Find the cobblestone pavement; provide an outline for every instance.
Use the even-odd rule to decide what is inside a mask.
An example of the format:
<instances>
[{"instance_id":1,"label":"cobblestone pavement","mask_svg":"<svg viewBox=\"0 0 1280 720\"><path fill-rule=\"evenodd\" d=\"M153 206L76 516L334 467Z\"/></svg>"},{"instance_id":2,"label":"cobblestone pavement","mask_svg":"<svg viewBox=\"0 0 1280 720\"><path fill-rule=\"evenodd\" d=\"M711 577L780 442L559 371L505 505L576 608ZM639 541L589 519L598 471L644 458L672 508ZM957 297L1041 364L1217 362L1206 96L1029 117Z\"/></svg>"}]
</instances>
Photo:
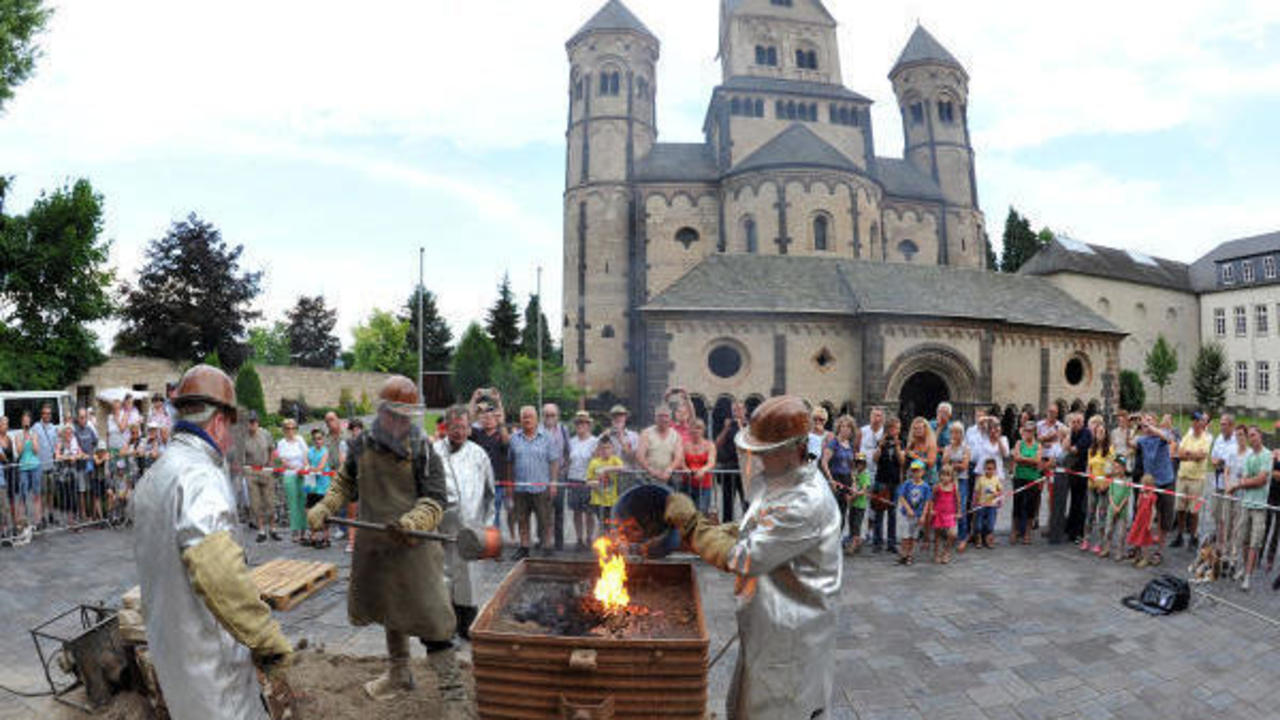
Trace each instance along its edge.
<instances>
[{"instance_id":1,"label":"cobblestone pavement","mask_svg":"<svg viewBox=\"0 0 1280 720\"><path fill-rule=\"evenodd\" d=\"M838 719L927 718L931 720L1078 718L1275 718L1278 713L1272 688L1280 672L1280 632L1276 625L1210 598L1197 595L1189 612L1155 619L1122 607L1120 597L1137 592L1153 572L1098 559L1067 547L1012 548L1002 544L994 550L968 551L947 567L919 561L912 567L896 566L887 555L866 554L846 561L835 665L837 690L831 716ZM137 582L130 531L97 530L42 538L22 549L0 551L0 685L35 690L44 682L27 629L77 602L116 604L121 593ZM350 559L338 546L321 552L284 543L255 544L245 533L250 564L258 564L278 555L328 559L342 567L342 580L279 616L289 637L325 644L329 651L364 655L384 652L380 628L351 628L345 615L345 583ZM698 573L714 654L734 633L732 585L726 576L702 566ZM1208 589L1225 600L1280 620L1280 596L1262 584L1248 596L1223 583ZM47 714L48 699L21 699L0 691L0 720L39 718ZM720 714L736 651L731 649L711 673L711 710ZM481 564L482 597L488 597L512 565L506 562ZM1172 552L1165 571L1182 572L1190 555Z\"/></svg>"}]
</instances>

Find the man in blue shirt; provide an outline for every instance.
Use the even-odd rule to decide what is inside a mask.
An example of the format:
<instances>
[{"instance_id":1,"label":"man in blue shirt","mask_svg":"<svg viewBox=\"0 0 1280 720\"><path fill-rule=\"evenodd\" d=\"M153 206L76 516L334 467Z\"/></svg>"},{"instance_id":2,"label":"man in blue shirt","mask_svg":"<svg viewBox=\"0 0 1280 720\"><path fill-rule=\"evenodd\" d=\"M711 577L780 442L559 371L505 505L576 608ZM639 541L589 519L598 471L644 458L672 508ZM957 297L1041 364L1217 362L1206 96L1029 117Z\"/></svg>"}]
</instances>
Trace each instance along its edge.
<instances>
[{"instance_id":1,"label":"man in blue shirt","mask_svg":"<svg viewBox=\"0 0 1280 720\"><path fill-rule=\"evenodd\" d=\"M1154 477L1156 488L1165 492L1157 492L1156 513L1159 518L1155 559L1154 565L1159 563L1167 532L1173 531L1175 515L1175 498L1173 493L1176 481L1170 450L1171 444L1177 444L1174 435L1160 427L1155 416L1147 412L1142 419L1136 444L1141 455L1143 472Z\"/></svg>"},{"instance_id":2,"label":"man in blue shirt","mask_svg":"<svg viewBox=\"0 0 1280 720\"><path fill-rule=\"evenodd\" d=\"M552 480L558 475L559 463L549 436L539 431L538 412L533 406L525 406L520 409L520 432L511 435L508 451L509 476L514 482L514 518L519 530L520 545L511 558L517 561L529 556L530 516L536 512L544 553L549 554L552 546L552 503L558 491Z\"/></svg>"}]
</instances>

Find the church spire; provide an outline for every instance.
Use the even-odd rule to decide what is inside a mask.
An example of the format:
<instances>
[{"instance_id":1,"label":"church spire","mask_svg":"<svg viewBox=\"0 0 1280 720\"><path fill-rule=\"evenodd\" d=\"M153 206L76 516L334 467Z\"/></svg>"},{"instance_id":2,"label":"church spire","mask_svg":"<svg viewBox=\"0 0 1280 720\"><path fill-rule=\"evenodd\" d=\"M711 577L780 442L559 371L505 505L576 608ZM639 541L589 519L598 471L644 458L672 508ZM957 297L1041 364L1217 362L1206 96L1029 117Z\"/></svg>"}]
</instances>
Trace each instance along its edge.
<instances>
[{"instance_id":1,"label":"church spire","mask_svg":"<svg viewBox=\"0 0 1280 720\"><path fill-rule=\"evenodd\" d=\"M604 6L574 34L570 41L572 43L584 35L592 32L603 31L630 31L656 39L653 34L636 15L619 0L608 0Z\"/></svg>"},{"instance_id":2,"label":"church spire","mask_svg":"<svg viewBox=\"0 0 1280 720\"><path fill-rule=\"evenodd\" d=\"M944 46L917 21L917 26L913 32L890 73L891 77L906 67L918 64L935 64L953 67L965 73L964 67Z\"/></svg>"}]
</instances>

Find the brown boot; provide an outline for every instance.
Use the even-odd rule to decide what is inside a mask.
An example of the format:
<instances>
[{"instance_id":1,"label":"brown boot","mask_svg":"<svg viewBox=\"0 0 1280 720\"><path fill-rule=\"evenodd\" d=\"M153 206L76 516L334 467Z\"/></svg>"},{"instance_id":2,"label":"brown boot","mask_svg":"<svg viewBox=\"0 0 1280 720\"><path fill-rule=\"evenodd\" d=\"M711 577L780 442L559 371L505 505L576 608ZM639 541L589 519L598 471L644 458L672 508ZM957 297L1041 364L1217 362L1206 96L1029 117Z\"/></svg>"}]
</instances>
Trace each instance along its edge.
<instances>
[{"instance_id":1,"label":"brown boot","mask_svg":"<svg viewBox=\"0 0 1280 720\"><path fill-rule=\"evenodd\" d=\"M428 653L428 662L436 677L438 689L442 700L446 702L466 702L467 696L462 674L459 669L454 649L448 649Z\"/></svg>"},{"instance_id":2,"label":"brown boot","mask_svg":"<svg viewBox=\"0 0 1280 720\"><path fill-rule=\"evenodd\" d=\"M390 658L388 670L375 679L365 684L364 688L366 692L372 699L382 702L393 700L398 697L401 693L411 691L416 687L408 663L408 657Z\"/></svg>"}]
</instances>

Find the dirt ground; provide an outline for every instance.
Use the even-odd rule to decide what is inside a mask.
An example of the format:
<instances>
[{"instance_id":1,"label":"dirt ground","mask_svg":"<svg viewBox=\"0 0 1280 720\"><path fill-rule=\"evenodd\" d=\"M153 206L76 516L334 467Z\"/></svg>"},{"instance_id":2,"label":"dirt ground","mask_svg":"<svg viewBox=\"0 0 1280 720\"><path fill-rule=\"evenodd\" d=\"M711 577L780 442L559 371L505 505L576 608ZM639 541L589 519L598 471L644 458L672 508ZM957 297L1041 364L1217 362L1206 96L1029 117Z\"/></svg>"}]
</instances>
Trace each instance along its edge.
<instances>
[{"instance_id":1,"label":"dirt ground","mask_svg":"<svg viewBox=\"0 0 1280 720\"><path fill-rule=\"evenodd\" d=\"M386 718L420 718L424 720L475 720L474 683L468 666L463 669L469 698L467 702L443 704L437 691L434 677L425 658L413 658L412 665L417 689L391 702L376 703L368 698L363 689L364 683L374 678L385 669L385 660L377 657L353 657L308 650L297 653L295 664L288 670L288 677L298 699L295 717L299 720L322 718L326 720L366 720L371 716ZM146 699L129 691L116 696L111 704L92 715L58 704L53 720L83 720L89 716L97 720L154 720L155 716Z\"/></svg>"}]
</instances>

